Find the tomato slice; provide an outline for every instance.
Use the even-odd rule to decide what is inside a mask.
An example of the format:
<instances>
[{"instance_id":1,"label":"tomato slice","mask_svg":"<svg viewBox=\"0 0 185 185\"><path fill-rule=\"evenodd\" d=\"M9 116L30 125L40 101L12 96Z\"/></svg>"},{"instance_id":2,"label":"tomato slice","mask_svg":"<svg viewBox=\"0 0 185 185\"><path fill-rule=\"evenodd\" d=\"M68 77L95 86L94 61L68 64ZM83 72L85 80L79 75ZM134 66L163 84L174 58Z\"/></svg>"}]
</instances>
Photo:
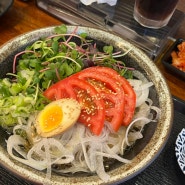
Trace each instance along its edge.
<instances>
[{"instance_id":1,"label":"tomato slice","mask_svg":"<svg viewBox=\"0 0 185 185\"><path fill-rule=\"evenodd\" d=\"M71 87L69 86L68 81L69 81L67 77L66 79L60 81L56 83L51 86L46 90L44 91L43 95L50 100L57 100L63 98L71 98L76 99L76 95Z\"/></svg>"},{"instance_id":2,"label":"tomato slice","mask_svg":"<svg viewBox=\"0 0 185 185\"><path fill-rule=\"evenodd\" d=\"M105 108L106 120L110 122L112 126L112 127L116 132L119 129L122 123L124 116L124 107L125 103L124 98L124 92L123 88L119 85L117 83L115 79L106 74L98 72L99 71L94 70L94 67L92 67L84 70L74 75L74 78L78 78L84 80L90 84L95 87L96 90L100 93L100 97L104 100L105 106Z\"/></svg>"},{"instance_id":3,"label":"tomato slice","mask_svg":"<svg viewBox=\"0 0 185 185\"><path fill-rule=\"evenodd\" d=\"M125 101L124 114L123 123L121 123L125 126L129 125L130 121L131 122L134 115L136 103L136 96L135 92L130 84L125 78L121 76L114 70L110 68L106 67L103 67L97 66L95 67L91 67L91 68L91 72L92 70L97 73L105 74L109 76L115 80L116 80L116 83L120 85L123 89L125 94ZM88 68L84 70L86 70L90 69L90 68Z\"/></svg>"},{"instance_id":4,"label":"tomato slice","mask_svg":"<svg viewBox=\"0 0 185 185\"><path fill-rule=\"evenodd\" d=\"M99 135L101 132L104 125L104 121L107 120L111 123L113 130L117 131L120 127L122 123L126 127L131 121L133 117L135 109L136 100L136 96L134 91L132 87L128 81L124 78L119 75L116 71L110 68L106 67L100 67L91 67L77 73L53 85L44 92L44 96L51 100L54 100L64 98L73 98L80 102L82 106L82 111L80 116L79 121L89 127L94 134Z\"/></svg>"},{"instance_id":5,"label":"tomato slice","mask_svg":"<svg viewBox=\"0 0 185 185\"><path fill-rule=\"evenodd\" d=\"M82 108L81 113L78 121L84 124L88 127L90 128L91 132L95 134L95 135L99 135L101 132L104 126L105 116L105 106L104 102L100 97L99 99L99 94L95 88L87 82L83 80L77 78L73 78L73 76L72 76L58 82L47 89L43 94L46 97L51 100L55 100L63 98L73 98L80 102Z\"/></svg>"}]
</instances>

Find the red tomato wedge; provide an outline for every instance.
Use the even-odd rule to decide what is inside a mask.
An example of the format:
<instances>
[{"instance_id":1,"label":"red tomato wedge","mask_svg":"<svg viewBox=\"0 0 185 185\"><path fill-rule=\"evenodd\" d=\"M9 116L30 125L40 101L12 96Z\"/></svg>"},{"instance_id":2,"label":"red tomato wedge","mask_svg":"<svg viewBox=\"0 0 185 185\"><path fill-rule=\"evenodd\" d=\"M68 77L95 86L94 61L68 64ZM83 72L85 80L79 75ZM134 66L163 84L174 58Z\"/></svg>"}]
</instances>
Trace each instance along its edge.
<instances>
[{"instance_id":1,"label":"red tomato wedge","mask_svg":"<svg viewBox=\"0 0 185 185\"><path fill-rule=\"evenodd\" d=\"M103 128L105 119L105 106L103 100L100 98L98 93L94 87L85 81L77 78L73 78L72 76L67 78L56 83L50 87L44 92L44 96L51 100L55 100L65 98L73 98L80 102L82 108L81 113L78 121L86 125L95 135L99 135L101 132Z\"/></svg>"},{"instance_id":2,"label":"red tomato wedge","mask_svg":"<svg viewBox=\"0 0 185 185\"><path fill-rule=\"evenodd\" d=\"M105 73L101 73L95 70L94 71L95 67L91 67L84 70L78 73L77 73L72 77L77 78L84 80L90 84L95 87L95 89L99 92L100 96L104 101L105 105L105 113L106 117L105 119L110 122L112 127L114 131L118 131L123 121L124 115L124 107L125 103L124 98L124 91L122 87L118 84L117 84L116 80Z\"/></svg>"},{"instance_id":3,"label":"red tomato wedge","mask_svg":"<svg viewBox=\"0 0 185 185\"><path fill-rule=\"evenodd\" d=\"M116 71L110 68L106 67L103 67L97 66L95 67L90 68L84 69L88 72L89 69L91 70L91 72L93 71L97 73L101 73L102 75L102 76L106 74L107 75L111 78L113 78L116 82L118 84L123 88L125 95L125 103L124 112L123 125L126 126L130 123L133 117L135 111L136 101L136 95L132 87L128 81L123 77L119 75Z\"/></svg>"},{"instance_id":4,"label":"red tomato wedge","mask_svg":"<svg viewBox=\"0 0 185 185\"><path fill-rule=\"evenodd\" d=\"M122 77L114 70L110 68L106 67L98 67L91 67L83 70L65 79L58 82L47 89L44 94L48 99L53 100L64 98L73 98L80 102L82 106L82 111L80 116L79 121L89 127L92 132L97 135L101 133L105 120L109 121L115 131L118 131L121 125L127 126L131 121L133 117L135 109L136 100L136 96L134 91L132 87L126 79Z\"/></svg>"}]
</instances>

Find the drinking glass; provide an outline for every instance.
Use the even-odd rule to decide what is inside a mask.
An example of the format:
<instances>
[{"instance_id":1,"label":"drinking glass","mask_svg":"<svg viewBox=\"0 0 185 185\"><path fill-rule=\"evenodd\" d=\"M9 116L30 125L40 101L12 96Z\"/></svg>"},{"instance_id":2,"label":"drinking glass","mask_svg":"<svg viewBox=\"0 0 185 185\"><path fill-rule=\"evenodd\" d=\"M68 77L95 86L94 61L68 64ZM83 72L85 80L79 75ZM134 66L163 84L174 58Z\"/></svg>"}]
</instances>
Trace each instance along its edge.
<instances>
[{"instance_id":1,"label":"drinking glass","mask_svg":"<svg viewBox=\"0 0 185 185\"><path fill-rule=\"evenodd\" d=\"M167 25L175 10L178 2L178 0L135 0L134 11L134 16L135 20L143 26L151 28L159 28L163 27Z\"/></svg>"}]
</instances>

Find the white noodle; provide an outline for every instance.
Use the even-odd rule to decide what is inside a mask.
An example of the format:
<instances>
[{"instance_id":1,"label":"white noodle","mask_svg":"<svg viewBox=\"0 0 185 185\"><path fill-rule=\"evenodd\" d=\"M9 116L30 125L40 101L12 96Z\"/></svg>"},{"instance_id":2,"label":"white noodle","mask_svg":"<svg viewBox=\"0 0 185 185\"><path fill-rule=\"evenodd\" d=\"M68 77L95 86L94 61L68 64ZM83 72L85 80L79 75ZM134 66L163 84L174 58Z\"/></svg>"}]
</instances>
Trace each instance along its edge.
<instances>
[{"instance_id":1,"label":"white noodle","mask_svg":"<svg viewBox=\"0 0 185 185\"><path fill-rule=\"evenodd\" d=\"M152 100L148 98L149 93L149 89L153 84L146 79L142 74L136 71L134 76L139 79L129 80L136 93L136 100L137 106L133 120L128 127L121 127L118 132L114 132L109 122L105 122L105 125L101 134L98 136L93 135L88 128L78 122L71 128L61 135L50 138L43 138L37 135L33 126L34 124L36 115L30 116L29 120L20 119L19 120L20 124L14 127L13 131L13 135L8 138L7 143L7 150L11 157L21 162L38 170L42 170L46 169L47 171L45 184L48 184L51 175L52 165L58 166L60 168L53 170L63 173L87 172L96 173L105 183L110 179L109 175L105 172L104 163L104 157L115 159L123 163L130 163L131 161L122 157L127 147L132 145L135 141L143 137L142 132L144 126L150 122L157 121L160 115L160 109L154 106ZM15 133L19 130L24 130L27 135L27 141ZM28 151L24 147L29 143L33 146ZM153 112L157 113L154 119ZM64 168L60 165L69 165Z\"/></svg>"}]
</instances>

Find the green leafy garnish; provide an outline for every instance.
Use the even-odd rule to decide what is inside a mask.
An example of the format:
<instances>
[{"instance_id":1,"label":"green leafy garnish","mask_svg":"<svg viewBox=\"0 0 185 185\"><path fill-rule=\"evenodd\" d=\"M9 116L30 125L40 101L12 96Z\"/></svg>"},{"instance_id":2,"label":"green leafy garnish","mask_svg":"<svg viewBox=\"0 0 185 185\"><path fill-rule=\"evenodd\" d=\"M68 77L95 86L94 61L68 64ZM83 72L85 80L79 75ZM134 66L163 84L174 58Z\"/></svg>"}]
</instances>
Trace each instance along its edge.
<instances>
[{"instance_id":1,"label":"green leafy garnish","mask_svg":"<svg viewBox=\"0 0 185 185\"><path fill-rule=\"evenodd\" d=\"M93 44L93 39L89 38L88 37L87 33L76 34L76 28L73 33L69 33L65 24L54 28L54 34L46 38L42 38L25 48L25 50L15 55L13 66L13 73L8 73L9 78L0 79L0 125L5 128L13 126L19 123L19 119L22 118L26 119L33 113L42 109L48 102L42 94L49 86L56 82L82 70L86 67L95 65L106 66L114 69L120 73L120 75L130 78L132 77L132 71L126 67L121 58L124 54L120 52L114 52L113 46L104 46L101 51L96 48L96 44Z\"/></svg>"}]
</instances>

